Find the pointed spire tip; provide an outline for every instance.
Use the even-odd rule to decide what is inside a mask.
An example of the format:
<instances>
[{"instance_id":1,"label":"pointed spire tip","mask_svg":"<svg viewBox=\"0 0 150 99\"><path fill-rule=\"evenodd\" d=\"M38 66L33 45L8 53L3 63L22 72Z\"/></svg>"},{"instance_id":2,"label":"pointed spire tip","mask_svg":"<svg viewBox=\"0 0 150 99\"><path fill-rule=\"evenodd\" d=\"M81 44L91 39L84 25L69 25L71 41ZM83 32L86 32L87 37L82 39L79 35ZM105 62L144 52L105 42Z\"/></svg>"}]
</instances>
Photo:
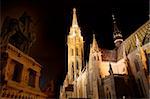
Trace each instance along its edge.
<instances>
[{"instance_id":1,"label":"pointed spire tip","mask_svg":"<svg viewBox=\"0 0 150 99\"><path fill-rule=\"evenodd\" d=\"M74 7L73 9L73 13L72 26L74 27L78 27L77 17L76 13L76 9Z\"/></svg>"},{"instance_id":2,"label":"pointed spire tip","mask_svg":"<svg viewBox=\"0 0 150 99\"><path fill-rule=\"evenodd\" d=\"M93 39L95 39L95 34L93 32Z\"/></svg>"},{"instance_id":3,"label":"pointed spire tip","mask_svg":"<svg viewBox=\"0 0 150 99\"><path fill-rule=\"evenodd\" d=\"M76 12L76 8L73 8L73 12Z\"/></svg>"}]
</instances>

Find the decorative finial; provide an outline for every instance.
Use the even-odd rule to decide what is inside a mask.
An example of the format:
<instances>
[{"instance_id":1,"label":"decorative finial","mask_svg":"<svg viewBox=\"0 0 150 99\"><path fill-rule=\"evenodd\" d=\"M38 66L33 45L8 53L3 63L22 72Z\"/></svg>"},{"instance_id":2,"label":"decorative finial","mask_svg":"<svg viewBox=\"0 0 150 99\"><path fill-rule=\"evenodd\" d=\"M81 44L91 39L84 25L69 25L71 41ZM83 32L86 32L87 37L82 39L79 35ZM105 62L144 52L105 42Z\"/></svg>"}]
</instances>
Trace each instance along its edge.
<instances>
[{"instance_id":1,"label":"decorative finial","mask_svg":"<svg viewBox=\"0 0 150 99\"><path fill-rule=\"evenodd\" d=\"M73 13L76 13L76 8L73 8Z\"/></svg>"},{"instance_id":2,"label":"decorative finial","mask_svg":"<svg viewBox=\"0 0 150 99\"><path fill-rule=\"evenodd\" d=\"M93 32L93 45L95 45L96 41L95 34Z\"/></svg>"},{"instance_id":3,"label":"decorative finial","mask_svg":"<svg viewBox=\"0 0 150 99\"><path fill-rule=\"evenodd\" d=\"M95 34L93 32L93 41L95 38Z\"/></svg>"}]
</instances>

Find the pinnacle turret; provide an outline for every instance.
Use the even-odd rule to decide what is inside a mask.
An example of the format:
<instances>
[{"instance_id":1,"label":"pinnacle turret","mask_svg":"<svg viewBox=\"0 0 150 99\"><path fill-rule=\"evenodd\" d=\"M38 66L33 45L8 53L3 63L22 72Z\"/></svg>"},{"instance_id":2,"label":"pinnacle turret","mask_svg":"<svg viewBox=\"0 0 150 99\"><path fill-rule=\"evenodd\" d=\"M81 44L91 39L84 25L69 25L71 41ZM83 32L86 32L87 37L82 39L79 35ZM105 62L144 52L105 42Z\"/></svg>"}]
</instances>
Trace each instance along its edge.
<instances>
[{"instance_id":1,"label":"pinnacle turret","mask_svg":"<svg viewBox=\"0 0 150 99\"><path fill-rule=\"evenodd\" d=\"M93 34L93 39L92 48L96 50L98 50L99 47L98 46L95 36L95 34Z\"/></svg>"}]
</instances>

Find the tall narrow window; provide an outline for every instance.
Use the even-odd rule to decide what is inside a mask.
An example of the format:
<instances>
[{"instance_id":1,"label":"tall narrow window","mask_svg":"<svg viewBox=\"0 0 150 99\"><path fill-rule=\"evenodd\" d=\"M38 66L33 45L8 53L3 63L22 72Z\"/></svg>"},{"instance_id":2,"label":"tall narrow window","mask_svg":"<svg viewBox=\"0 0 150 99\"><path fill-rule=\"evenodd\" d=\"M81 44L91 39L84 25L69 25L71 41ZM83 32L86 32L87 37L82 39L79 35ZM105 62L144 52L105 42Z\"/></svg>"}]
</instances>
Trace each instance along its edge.
<instances>
[{"instance_id":1,"label":"tall narrow window","mask_svg":"<svg viewBox=\"0 0 150 99\"><path fill-rule=\"evenodd\" d=\"M99 62L99 56L97 54L97 59Z\"/></svg>"},{"instance_id":2,"label":"tall narrow window","mask_svg":"<svg viewBox=\"0 0 150 99\"><path fill-rule=\"evenodd\" d=\"M72 61L72 75L74 81L74 63Z\"/></svg>"},{"instance_id":3,"label":"tall narrow window","mask_svg":"<svg viewBox=\"0 0 150 99\"><path fill-rule=\"evenodd\" d=\"M28 85L32 87L35 87L35 83L36 71L35 71L31 69L29 69L29 78Z\"/></svg>"},{"instance_id":4,"label":"tall narrow window","mask_svg":"<svg viewBox=\"0 0 150 99\"><path fill-rule=\"evenodd\" d=\"M96 60L96 56L94 56L94 60Z\"/></svg>"},{"instance_id":5,"label":"tall narrow window","mask_svg":"<svg viewBox=\"0 0 150 99\"><path fill-rule=\"evenodd\" d=\"M18 82L22 81L21 80L22 71L23 67L23 64L18 63L20 62L14 61L15 63L14 71L12 80Z\"/></svg>"},{"instance_id":6,"label":"tall narrow window","mask_svg":"<svg viewBox=\"0 0 150 99\"><path fill-rule=\"evenodd\" d=\"M79 65L78 61L76 61L76 67L78 70L78 65Z\"/></svg>"},{"instance_id":7,"label":"tall narrow window","mask_svg":"<svg viewBox=\"0 0 150 99\"><path fill-rule=\"evenodd\" d=\"M73 57L74 54L73 49L71 49L71 54Z\"/></svg>"},{"instance_id":8,"label":"tall narrow window","mask_svg":"<svg viewBox=\"0 0 150 99\"><path fill-rule=\"evenodd\" d=\"M76 54L78 57L78 48L76 48Z\"/></svg>"}]
</instances>

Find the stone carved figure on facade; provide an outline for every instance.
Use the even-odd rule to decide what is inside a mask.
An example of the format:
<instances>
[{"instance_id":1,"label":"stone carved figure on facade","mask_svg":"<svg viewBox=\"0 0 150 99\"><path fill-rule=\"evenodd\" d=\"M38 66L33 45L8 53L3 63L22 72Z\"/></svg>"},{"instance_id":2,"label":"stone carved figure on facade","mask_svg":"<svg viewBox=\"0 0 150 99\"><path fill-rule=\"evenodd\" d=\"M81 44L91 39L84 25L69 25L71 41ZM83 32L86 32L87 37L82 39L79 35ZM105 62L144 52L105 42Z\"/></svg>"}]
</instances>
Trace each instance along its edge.
<instances>
[{"instance_id":1,"label":"stone carved figure on facade","mask_svg":"<svg viewBox=\"0 0 150 99\"><path fill-rule=\"evenodd\" d=\"M27 38L29 39L25 41L24 42L21 48L23 50L24 50L25 53L29 53L29 51L31 47L35 41L36 39L35 35L32 30L31 28L32 22L31 17L26 14L28 13L24 12L23 15L19 18L20 24L19 22L19 27L22 34L23 32L23 35Z\"/></svg>"},{"instance_id":2,"label":"stone carved figure on facade","mask_svg":"<svg viewBox=\"0 0 150 99\"><path fill-rule=\"evenodd\" d=\"M34 33L31 29L32 21L30 15L29 17L25 11L22 16L18 19L12 18L8 16L6 17L2 26L1 32L0 43L1 45L9 43L11 43L10 40L13 35L17 34L22 35L24 39L21 38L22 42L21 40L22 43L19 45L19 49L26 53L29 53L29 51L34 42L35 42L36 38ZM18 43L16 40L15 45Z\"/></svg>"},{"instance_id":3,"label":"stone carved figure on facade","mask_svg":"<svg viewBox=\"0 0 150 99\"><path fill-rule=\"evenodd\" d=\"M17 27L18 21L19 20L12 18L11 18L8 16L7 16L4 21L3 26L2 24L2 28L1 31L2 29L1 33L0 42L1 44L8 43L9 38L16 33L17 30L18 32L18 25Z\"/></svg>"}]
</instances>

